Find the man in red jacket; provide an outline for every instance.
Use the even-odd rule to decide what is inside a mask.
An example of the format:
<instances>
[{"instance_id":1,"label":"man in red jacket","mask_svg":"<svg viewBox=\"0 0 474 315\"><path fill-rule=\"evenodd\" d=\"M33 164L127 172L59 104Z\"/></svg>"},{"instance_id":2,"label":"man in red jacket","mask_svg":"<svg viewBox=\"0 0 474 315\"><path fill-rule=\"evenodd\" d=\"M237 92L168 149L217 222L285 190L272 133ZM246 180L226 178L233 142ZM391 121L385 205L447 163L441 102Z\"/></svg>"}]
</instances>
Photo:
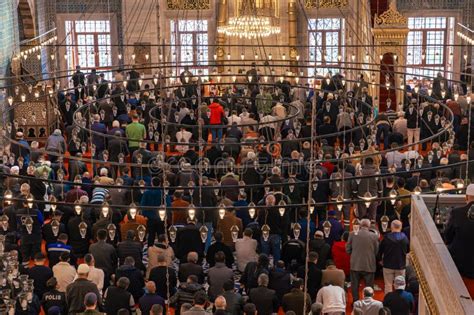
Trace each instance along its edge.
<instances>
[{"instance_id":1,"label":"man in red jacket","mask_svg":"<svg viewBox=\"0 0 474 315\"><path fill-rule=\"evenodd\" d=\"M219 142L221 142L223 132L222 128L216 128L216 126L221 125L223 125L223 117L225 117L225 113L223 107L218 103L214 101L209 105L210 115L210 125L214 125L211 128L212 137L212 141L215 142L217 135L218 141Z\"/></svg>"},{"instance_id":2,"label":"man in red jacket","mask_svg":"<svg viewBox=\"0 0 474 315\"><path fill-rule=\"evenodd\" d=\"M346 278L349 276L350 272L350 255L346 252L345 247L349 236L349 232L345 232L342 236L341 240L339 241L335 241L332 246L332 254L333 260L337 268L343 270L346 276Z\"/></svg>"}]
</instances>

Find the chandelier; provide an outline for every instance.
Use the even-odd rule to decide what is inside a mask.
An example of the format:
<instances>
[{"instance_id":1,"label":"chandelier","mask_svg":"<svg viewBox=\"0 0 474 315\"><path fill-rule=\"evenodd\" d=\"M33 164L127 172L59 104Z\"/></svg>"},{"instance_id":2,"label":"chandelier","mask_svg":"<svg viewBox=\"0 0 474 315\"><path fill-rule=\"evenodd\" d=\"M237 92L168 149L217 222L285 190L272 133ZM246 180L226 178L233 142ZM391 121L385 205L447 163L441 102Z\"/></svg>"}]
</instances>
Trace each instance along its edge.
<instances>
[{"instance_id":1,"label":"chandelier","mask_svg":"<svg viewBox=\"0 0 474 315\"><path fill-rule=\"evenodd\" d=\"M274 25L272 16L258 15L255 0L243 0L241 4L239 15L234 17L230 18L228 24L223 26L218 26L218 32L229 36L250 39L269 37L270 35L279 34L281 30L279 26Z\"/></svg>"}]
</instances>

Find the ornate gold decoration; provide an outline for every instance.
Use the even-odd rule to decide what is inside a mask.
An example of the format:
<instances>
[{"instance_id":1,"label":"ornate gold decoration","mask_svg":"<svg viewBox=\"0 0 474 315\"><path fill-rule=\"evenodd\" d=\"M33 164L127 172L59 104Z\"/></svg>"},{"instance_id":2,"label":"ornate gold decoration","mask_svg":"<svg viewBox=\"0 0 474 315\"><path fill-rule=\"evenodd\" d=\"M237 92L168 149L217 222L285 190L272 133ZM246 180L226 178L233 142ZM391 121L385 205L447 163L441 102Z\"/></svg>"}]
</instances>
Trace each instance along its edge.
<instances>
[{"instance_id":1,"label":"ornate gold decoration","mask_svg":"<svg viewBox=\"0 0 474 315\"><path fill-rule=\"evenodd\" d=\"M225 55L225 50L221 47L220 46L216 48L216 54L219 58L223 58Z\"/></svg>"},{"instance_id":2,"label":"ornate gold decoration","mask_svg":"<svg viewBox=\"0 0 474 315\"><path fill-rule=\"evenodd\" d=\"M167 0L167 8L170 10L203 10L210 9L210 0Z\"/></svg>"},{"instance_id":3,"label":"ornate gold decoration","mask_svg":"<svg viewBox=\"0 0 474 315\"><path fill-rule=\"evenodd\" d=\"M427 281L417 257L414 251L410 251L410 260L413 266L417 276L419 284L425 298L430 314L439 314L439 312L433 295L430 289Z\"/></svg>"},{"instance_id":4,"label":"ornate gold decoration","mask_svg":"<svg viewBox=\"0 0 474 315\"><path fill-rule=\"evenodd\" d=\"M393 7L390 7L389 9L384 12L379 16L375 15L375 24L378 25L385 25L383 26L392 25L403 25L403 26L407 25L407 18L405 17Z\"/></svg>"},{"instance_id":5,"label":"ornate gold decoration","mask_svg":"<svg viewBox=\"0 0 474 315\"><path fill-rule=\"evenodd\" d=\"M289 56L290 54L290 58L295 59L296 59L296 58L298 54L298 52L296 48L295 47L291 47L290 49Z\"/></svg>"},{"instance_id":6,"label":"ornate gold decoration","mask_svg":"<svg viewBox=\"0 0 474 315\"><path fill-rule=\"evenodd\" d=\"M344 7L348 5L348 0L305 0L305 7L308 8L340 8Z\"/></svg>"},{"instance_id":7,"label":"ornate gold decoration","mask_svg":"<svg viewBox=\"0 0 474 315\"><path fill-rule=\"evenodd\" d=\"M254 39L263 37L267 37L280 33L281 29L277 22L276 18L272 14L266 15L260 14L265 11L264 6L261 10L254 0L241 0L239 9L239 13L230 18L225 25L219 25L217 29L218 33L227 35L226 36L243 38L248 39Z\"/></svg>"}]
</instances>

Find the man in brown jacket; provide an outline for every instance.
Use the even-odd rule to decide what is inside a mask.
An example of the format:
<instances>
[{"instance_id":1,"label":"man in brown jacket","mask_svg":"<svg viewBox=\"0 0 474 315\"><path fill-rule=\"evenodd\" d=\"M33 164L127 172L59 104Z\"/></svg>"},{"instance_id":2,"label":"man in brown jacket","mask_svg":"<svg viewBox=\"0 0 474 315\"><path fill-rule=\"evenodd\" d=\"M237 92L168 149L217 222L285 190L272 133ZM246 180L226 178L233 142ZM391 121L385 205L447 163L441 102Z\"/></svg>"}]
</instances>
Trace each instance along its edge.
<instances>
[{"instance_id":1,"label":"man in brown jacket","mask_svg":"<svg viewBox=\"0 0 474 315\"><path fill-rule=\"evenodd\" d=\"M326 264L328 266L322 271L322 275L321 286L324 286L330 283L342 287L344 290L345 279L345 275L343 270L342 269L338 269L332 260L328 260Z\"/></svg>"},{"instance_id":2,"label":"man in brown jacket","mask_svg":"<svg viewBox=\"0 0 474 315\"><path fill-rule=\"evenodd\" d=\"M303 280L300 278L296 278L293 282L291 291L283 296L282 302L282 306L285 312L294 311L298 315L303 315L308 313L311 309L311 299L310 295L306 292L306 313L305 313L304 309L304 305L305 295L302 289L303 287Z\"/></svg>"},{"instance_id":3,"label":"man in brown jacket","mask_svg":"<svg viewBox=\"0 0 474 315\"><path fill-rule=\"evenodd\" d=\"M137 230L140 225L147 226L147 218L137 213L132 216L129 211L125 216L122 222L120 222L120 225L121 239L124 240L127 238L127 234L129 230L133 230L135 233L135 240L139 240L138 234L138 230Z\"/></svg>"},{"instance_id":4,"label":"man in brown jacket","mask_svg":"<svg viewBox=\"0 0 474 315\"><path fill-rule=\"evenodd\" d=\"M147 279L150 273L150 272L154 267L158 266L158 256L162 253L165 257L166 261L166 265L170 267L175 257L174 251L168 244L167 240L166 235L162 234L158 236L158 238L154 245L148 248L148 256Z\"/></svg>"},{"instance_id":5,"label":"man in brown jacket","mask_svg":"<svg viewBox=\"0 0 474 315\"><path fill-rule=\"evenodd\" d=\"M232 237L232 232L231 230L234 225L238 228L233 232L237 231L236 239L241 237L243 231L242 220L235 215L235 210L231 207L227 207L223 219L218 218L217 227L217 231L222 232L223 236L223 243L233 249L235 248L235 244Z\"/></svg>"},{"instance_id":6,"label":"man in brown jacket","mask_svg":"<svg viewBox=\"0 0 474 315\"><path fill-rule=\"evenodd\" d=\"M173 208L172 215L173 223L176 224L181 225L185 225L187 221L188 214L187 209L189 205L189 202L183 199L183 191L181 190L176 190L173 195L173 200L171 204L172 210Z\"/></svg>"}]
</instances>

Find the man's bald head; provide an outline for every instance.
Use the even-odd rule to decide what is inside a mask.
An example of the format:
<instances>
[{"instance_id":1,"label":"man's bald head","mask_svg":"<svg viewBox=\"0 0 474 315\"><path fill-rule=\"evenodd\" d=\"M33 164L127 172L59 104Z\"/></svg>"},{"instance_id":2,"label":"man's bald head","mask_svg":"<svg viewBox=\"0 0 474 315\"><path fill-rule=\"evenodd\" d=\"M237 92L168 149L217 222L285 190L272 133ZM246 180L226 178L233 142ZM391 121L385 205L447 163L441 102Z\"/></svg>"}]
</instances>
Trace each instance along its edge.
<instances>
[{"instance_id":1,"label":"man's bald head","mask_svg":"<svg viewBox=\"0 0 474 315\"><path fill-rule=\"evenodd\" d=\"M225 309L226 307L226 299L222 296L218 296L215 300L215 305L216 309Z\"/></svg>"},{"instance_id":2,"label":"man's bald head","mask_svg":"<svg viewBox=\"0 0 474 315\"><path fill-rule=\"evenodd\" d=\"M266 201L266 205L268 206L272 206L275 205L276 200L274 195L268 195L265 200Z\"/></svg>"},{"instance_id":3,"label":"man's bald head","mask_svg":"<svg viewBox=\"0 0 474 315\"><path fill-rule=\"evenodd\" d=\"M399 220L393 220L391 224L391 231L394 232L400 232L402 229L402 222Z\"/></svg>"},{"instance_id":4,"label":"man's bald head","mask_svg":"<svg viewBox=\"0 0 474 315\"><path fill-rule=\"evenodd\" d=\"M198 261L198 253L196 252L189 252L187 256L187 260L188 262L197 263Z\"/></svg>"},{"instance_id":5,"label":"man's bald head","mask_svg":"<svg viewBox=\"0 0 474 315\"><path fill-rule=\"evenodd\" d=\"M149 293L155 293L156 289L156 286L154 281L148 281L146 284L146 288Z\"/></svg>"}]
</instances>

